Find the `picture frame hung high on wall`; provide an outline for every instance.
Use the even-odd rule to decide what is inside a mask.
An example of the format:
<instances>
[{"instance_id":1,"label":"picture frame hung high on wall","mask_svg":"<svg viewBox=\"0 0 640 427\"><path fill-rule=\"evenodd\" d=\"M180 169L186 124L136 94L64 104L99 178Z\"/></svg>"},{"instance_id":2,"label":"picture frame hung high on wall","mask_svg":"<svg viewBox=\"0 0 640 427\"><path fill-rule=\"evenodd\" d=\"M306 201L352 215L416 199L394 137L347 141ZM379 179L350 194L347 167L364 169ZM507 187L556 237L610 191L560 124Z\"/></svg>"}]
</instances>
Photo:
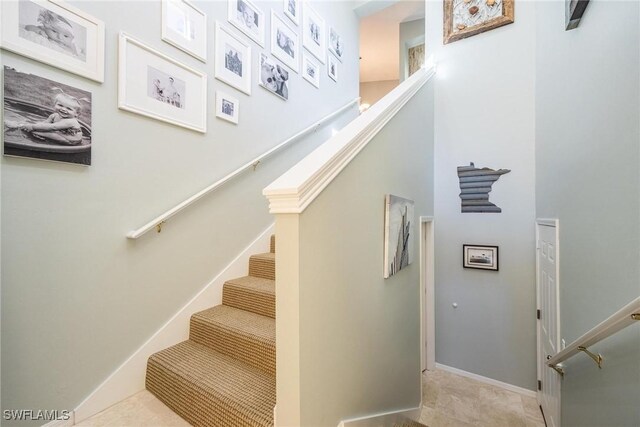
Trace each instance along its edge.
<instances>
[{"instance_id":1,"label":"picture frame hung high on wall","mask_svg":"<svg viewBox=\"0 0 640 427\"><path fill-rule=\"evenodd\" d=\"M118 108L203 133L206 133L207 111L207 75L169 57L133 38L122 31L119 36L118 89Z\"/></svg>"},{"instance_id":2,"label":"picture frame hung high on wall","mask_svg":"<svg viewBox=\"0 0 640 427\"><path fill-rule=\"evenodd\" d=\"M499 271L499 246L473 245L463 244L463 268Z\"/></svg>"},{"instance_id":3,"label":"picture frame hung high on wall","mask_svg":"<svg viewBox=\"0 0 640 427\"><path fill-rule=\"evenodd\" d=\"M283 0L283 9L284 13L294 24L299 25L300 20L300 16L302 13L301 8L301 4L302 6L301 0Z\"/></svg>"},{"instance_id":4,"label":"picture frame hung high on wall","mask_svg":"<svg viewBox=\"0 0 640 427\"><path fill-rule=\"evenodd\" d=\"M251 57L251 47L232 33L219 22L216 22L215 43L215 78L248 95L251 95L251 70L252 66Z\"/></svg>"},{"instance_id":5,"label":"picture frame hung high on wall","mask_svg":"<svg viewBox=\"0 0 640 427\"><path fill-rule=\"evenodd\" d=\"M304 6L302 21L302 32L303 46L323 64L326 62L326 29L324 19L306 2Z\"/></svg>"},{"instance_id":6,"label":"picture frame hung high on wall","mask_svg":"<svg viewBox=\"0 0 640 427\"><path fill-rule=\"evenodd\" d=\"M105 43L105 27L102 21L60 0L36 1L25 0L21 1L0 1L0 47L24 56L101 83L104 81Z\"/></svg>"},{"instance_id":7,"label":"picture frame hung high on wall","mask_svg":"<svg viewBox=\"0 0 640 427\"><path fill-rule=\"evenodd\" d=\"M300 51L298 41L298 34L281 18L272 9L271 14L271 53L293 71L297 73L299 69L299 55Z\"/></svg>"},{"instance_id":8,"label":"picture frame hung high on wall","mask_svg":"<svg viewBox=\"0 0 640 427\"><path fill-rule=\"evenodd\" d=\"M444 44L446 44L457 41L491 30L510 24L514 22L514 0L444 0Z\"/></svg>"},{"instance_id":9,"label":"picture frame hung high on wall","mask_svg":"<svg viewBox=\"0 0 640 427\"><path fill-rule=\"evenodd\" d=\"M344 54L344 48L343 41L341 37L337 31L332 27L330 27L329 32L329 51L334 54L336 58L338 58L341 62Z\"/></svg>"},{"instance_id":10,"label":"picture frame hung high on wall","mask_svg":"<svg viewBox=\"0 0 640 427\"><path fill-rule=\"evenodd\" d=\"M266 22L264 13L258 6L249 0L228 0L228 21L260 46L264 48Z\"/></svg>"},{"instance_id":11,"label":"picture frame hung high on wall","mask_svg":"<svg viewBox=\"0 0 640 427\"><path fill-rule=\"evenodd\" d=\"M309 82L318 89L320 86L320 65L308 52L303 52L302 57L302 67L301 71L303 78Z\"/></svg>"},{"instance_id":12,"label":"picture frame hung high on wall","mask_svg":"<svg viewBox=\"0 0 640 427\"><path fill-rule=\"evenodd\" d=\"M206 63L207 59L207 17L205 13L196 7L189 0L162 0L162 19L161 36L162 40L185 52L201 61Z\"/></svg>"}]
</instances>

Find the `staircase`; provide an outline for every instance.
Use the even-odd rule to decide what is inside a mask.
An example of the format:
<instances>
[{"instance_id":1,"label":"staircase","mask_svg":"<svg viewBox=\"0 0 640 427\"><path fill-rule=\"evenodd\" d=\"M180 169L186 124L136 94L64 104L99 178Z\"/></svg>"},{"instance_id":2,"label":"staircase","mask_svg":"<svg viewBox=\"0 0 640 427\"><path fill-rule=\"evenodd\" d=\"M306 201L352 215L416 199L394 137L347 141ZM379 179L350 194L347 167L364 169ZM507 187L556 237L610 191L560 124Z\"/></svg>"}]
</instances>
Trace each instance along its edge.
<instances>
[{"instance_id":1,"label":"staircase","mask_svg":"<svg viewBox=\"0 0 640 427\"><path fill-rule=\"evenodd\" d=\"M224 284L222 304L195 314L191 317L189 339L152 355L148 360L146 378L146 388L171 409L194 426L228 427L245 426L274 426L273 409L276 401L275 386L275 237L271 236L270 252L250 257L248 276L230 280Z\"/></svg>"}]
</instances>

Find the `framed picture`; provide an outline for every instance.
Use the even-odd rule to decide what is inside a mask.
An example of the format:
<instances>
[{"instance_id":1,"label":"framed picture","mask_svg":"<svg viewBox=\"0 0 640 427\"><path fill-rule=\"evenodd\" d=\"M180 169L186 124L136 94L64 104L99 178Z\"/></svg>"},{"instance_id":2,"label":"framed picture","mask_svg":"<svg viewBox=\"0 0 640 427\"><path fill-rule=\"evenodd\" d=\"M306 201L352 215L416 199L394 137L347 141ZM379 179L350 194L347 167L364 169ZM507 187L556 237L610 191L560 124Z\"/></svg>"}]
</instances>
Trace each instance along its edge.
<instances>
[{"instance_id":1,"label":"framed picture","mask_svg":"<svg viewBox=\"0 0 640 427\"><path fill-rule=\"evenodd\" d=\"M206 62L207 52L207 19L206 14L197 8L187 0L162 0L162 40L188 53L203 62Z\"/></svg>"},{"instance_id":2,"label":"framed picture","mask_svg":"<svg viewBox=\"0 0 640 427\"><path fill-rule=\"evenodd\" d=\"M327 64L327 68L329 77L336 82L337 82L338 78L338 63L336 59L331 55L328 56Z\"/></svg>"},{"instance_id":3,"label":"framed picture","mask_svg":"<svg viewBox=\"0 0 640 427\"><path fill-rule=\"evenodd\" d=\"M19 1L0 1L0 47L30 58L99 82L104 82L105 28L103 22L62 1L57 0L39 1L23 0Z\"/></svg>"},{"instance_id":4,"label":"framed picture","mask_svg":"<svg viewBox=\"0 0 640 427\"><path fill-rule=\"evenodd\" d=\"M414 221L414 201L389 194L385 198L384 269L384 278L387 278L395 274L413 262L414 256L413 249Z\"/></svg>"},{"instance_id":5,"label":"framed picture","mask_svg":"<svg viewBox=\"0 0 640 427\"><path fill-rule=\"evenodd\" d=\"M289 73L284 66L279 64L263 53L260 54L260 66L259 85L276 95L285 100L289 99L288 88Z\"/></svg>"},{"instance_id":6,"label":"framed picture","mask_svg":"<svg viewBox=\"0 0 640 427\"><path fill-rule=\"evenodd\" d=\"M467 268L498 271L499 267L498 246L470 245L465 244L463 247L463 267Z\"/></svg>"},{"instance_id":7,"label":"framed picture","mask_svg":"<svg viewBox=\"0 0 640 427\"><path fill-rule=\"evenodd\" d=\"M344 49L343 42L339 34L332 28L330 28L329 35L329 49L342 63L343 52L344 54Z\"/></svg>"},{"instance_id":8,"label":"framed picture","mask_svg":"<svg viewBox=\"0 0 640 427\"><path fill-rule=\"evenodd\" d=\"M251 94L251 47L236 37L218 22L216 23L215 70L215 77L233 87L249 95Z\"/></svg>"},{"instance_id":9,"label":"framed picture","mask_svg":"<svg viewBox=\"0 0 640 427\"><path fill-rule=\"evenodd\" d=\"M566 31L574 29L578 27L581 19L589 3L589 0L565 0L565 10L566 8L565 17L566 24L565 29Z\"/></svg>"},{"instance_id":10,"label":"framed picture","mask_svg":"<svg viewBox=\"0 0 640 427\"><path fill-rule=\"evenodd\" d=\"M206 75L161 53L121 32L119 37L118 108L200 132L206 132L207 82Z\"/></svg>"},{"instance_id":11,"label":"framed picture","mask_svg":"<svg viewBox=\"0 0 640 427\"><path fill-rule=\"evenodd\" d=\"M305 3L304 9L302 30L303 46L322 63L325 64L326 46L325 20L307 3Z\"/></svg>"},{"instance_id":12,"label":"framed picture","mask_svg":"<svg viewBox=\"0 0 640 427\"><path fill-rule=\"evenodd\" d=\"M221 91L216 91L216 116L231 123L238 124L239 110L239 100L236 99Z\"/></svg>"},{"instance_id":13,"label":"framed picture","mask_svg":"<svg viewBox=\"0 0 640 427\"><path fill-rule=\"evenodd\" d=\"M444 44L446 44L479 34L514 22L514 0L488 0L484 1L472 0L444 0Z\"/></svg>"},{"instance_id":14,"label":"framed picture","mask_svg":"<svg viewBox=\"0 0 640 427\"><path fill-rule=\"evenodd\" d=\"M253 3L249 0L228 0L228 21L263 48L264 47L265 33L265 17L263 12Z\"/></svg>"},{"instance_id":15,"label":"framed picture","mask_svg":"<svg viewBox=\"0 0 640 427\"><path fill-rule=\"evenodd\" d=\"M310 55L305 52L302 56L302 72L303 78L312 84L318 89L320 85L320 64L313 59Z\"/></svg>"},{"instance_id":16,"label":"framed picture","mask_svg":"<svg viewBox=\"0 0 640 427\"><path fill-rule=\"evenodd\" d=\"M299 54L298 37L297 33L290 27L272 10L271 15L271 52L275 57L279 59L293 71L297 73L298 71L298 58Z\"/></svg>"},{"instance_id":17,"label":"framed picture","mask_svg":"<svg viewBox=\"0 0 640 427\"><path fill-rule=\"evenodd\" d=\"M284 6L283 4L284 13L287 17L291 19L291 21L297 25L299 24L301 11L301 0L283 0Z\"/></svg>"},{"instance_id":18,"label":"framed picture","mask_svg":"<svg viewBox=\"0 0 640 427\"><path fill-rule=\"evenodd\" d=\"M5 156L23 157L85 165L91 165L91 153L92 135L91 131L92 115L92 97L90 92L33 74L24 73L5 65L4 70L4 105L3 114L4 120L3 143Z\"/></svg>"}]
</instances>

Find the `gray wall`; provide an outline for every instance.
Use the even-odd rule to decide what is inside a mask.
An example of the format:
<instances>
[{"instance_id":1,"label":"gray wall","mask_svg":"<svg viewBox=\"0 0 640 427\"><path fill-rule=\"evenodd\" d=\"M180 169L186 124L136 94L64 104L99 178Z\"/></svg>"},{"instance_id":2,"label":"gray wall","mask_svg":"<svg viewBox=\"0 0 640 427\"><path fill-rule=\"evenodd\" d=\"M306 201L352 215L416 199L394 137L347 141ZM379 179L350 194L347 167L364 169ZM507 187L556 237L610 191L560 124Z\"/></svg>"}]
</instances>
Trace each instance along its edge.
<instances>
[{"instance_id":1,"label":"gray wall","mask_svg":"<svg viewBox=\"0 0 640 427\"><path fill-rule=\"evenodd\" d=\"M564 31L564 1L542 2L537 5L536 88L536 204L538 217L560 218L560 274L561 336L569 343L640 295L640 176L639 172L640 144L640 103L639 2L590 2L580 26L569 32ZM578 355L568 361L562 387L562 426L640 426L640 325L635 325L593 347L592 351L601 352L606 360L600 371L587 356Z\"/></svg>"},{"instance_id":2,"label":"gray wall","mask_svg":"<svg viewBox=\"0 0 640 427\"><path fill-rule=\"evenodd\" d=\"M434 53L438 68L435 84L435 162L436 362L532 390L536 383L535 262L534 229L535 192L534 135L534 90L535 8L533 2L518 2L516 23L443 46L442 35L442 2L427 2L427 44L430 55ZM460 191L456 167L474 162L477 167L504 168L513 170L495 183L489 199L503 209L501 214L461 214L459 195ZM462 269L462 247L464 243L500 246L500 272Z\"/></svg>"},{"instance_id":3,"label":"gray wall","mask_svg":"<svg viewBox=\"0 0 640 427\"><path fill-rule=\"evenodd\" d=\"M209 48L207 65L160 40L160 2L71 2L106 23L106 81L99 84L8 52L1 52L0 63L90 91L93 95L93 165L88 168L16 158L1 158L2 200L2 409L72 409L81 401L274 220L260 191L270 182L331 135L331 127L341 127L358 112L356 106L335 123L261 165L255 173L247 173L168 222L161 234L151 233L134 242L126 239L124 235L320 118L358 96L358 23L349 3L314 3L315 9L345 38L346 55L336 84L323 72L320 91L296 74L292 74L289 102L283 101L257 85L258 52L264 50L240 34L252 47L254 79L250 98L213 78L213 38L216 19L226 24L226 2L194 2L208 14ZM120 30L209 75L208 102L208 132L204 135L117 109L117 35ZM240 126L235 126L215 118L214 90L221 89L240 99ZM281 1L259 4L268 17L272 8L283 17Z\"/></svg>"},{"instance_id":4,"label":"gray wall","mask_svg":"<svg viewBox=\"0 0 640 427\"><path fill-rule=\"evenodd\" d=\"M399 24L399 54L400 58L399 69L399 81L402 82L407 78L408 69L407 64L407 51L409 46L413 46L425 42L425 18L415 20L401 23ZM425 59L429 56L426 54Z\"/></svg>"},{"instance_id":5,"label":"gray wall","mask_svg":"<svg viewBox=\"0 0 640 427\"><path fill-rule=\"evenodd\" d=\"M367 104L372 105L382 98L399 84L399 80L384 80L386 81L363 82L360 83L360 90L361 104Z\"/></svg>"},{"instance_id":6,"label":"gray wall","mask_svg":"<svg viewBox=\"0 0 640 427\"><path fill-rule=\"evenodd\" d=\"M345 419L419 406L421 397L420 350L420 323L419 256L408 268L385 280L383 276L384 209L385 194L389 193L415 200L413 251L419 254L418 217L433 214L433 84L429 81L335 179L301 215L299 224L300 306L300 358L301 426L334 426Z\"/></svg>"}]
</instances>

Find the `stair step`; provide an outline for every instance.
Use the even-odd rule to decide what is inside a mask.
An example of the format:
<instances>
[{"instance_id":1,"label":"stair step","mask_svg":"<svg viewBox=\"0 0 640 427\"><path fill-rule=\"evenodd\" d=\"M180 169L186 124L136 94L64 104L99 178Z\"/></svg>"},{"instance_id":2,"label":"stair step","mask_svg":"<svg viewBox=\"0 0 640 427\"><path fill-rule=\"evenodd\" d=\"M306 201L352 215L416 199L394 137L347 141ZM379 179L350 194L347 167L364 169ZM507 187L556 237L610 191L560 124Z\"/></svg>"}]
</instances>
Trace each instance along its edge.
<instances>
[{"instance_id":1,"label":"stair step","mask_svg":"<svg viewBox=\"0 0 640 427\"><path fill-rule=\"evenodd\" d=\"M190 340L210 348L220 353L227 355L275 376L275 319L224 305L220 305L195 314L191 317L190 330Z\"/></svg>"},{"instance_id":2,"label":"stair step","mask_svg":"<svg viewBox=\"0 0 640 427\"><path fill-rule=\"evenodd\" d=\"M196 427L249 426L273 427L273 408L275 404L275 377L244 363L189 340L168 348L152 355L148 360L146 380L146 388L160 400L184 419Z\"/></svg>"},{"instance_id":3,"label":"stair step","mask_svg":"<svg viewBox=\"0 0 640 427\"><path fill-rule=\"evenodd\" d=\"M223 287L222 303L227 306L233 307L269 317L275 318L275 281L273 280L249 276L228 280Z\"/></svg>"},{"instance_id":4,"label":"stair step","mask_svg":"<svg viewBox=\"0 0 640 427\"><path fill-rule=\"evenodd\" d=\"M275 280L275 253L268 252L266 253L254 255L250 257L249 266L249 276L258 277L273 280Z\"/></svg>"},{"instance_id":5,"label":"stair step","mask_svg":"<svg viewBox=\"0 0 640 427\"><path fill-rule=\"evenodd\" d=\"M275 235L271 235L270 242L270 251L271 253L275 253Z\"/></svg>"}]
</instances>

